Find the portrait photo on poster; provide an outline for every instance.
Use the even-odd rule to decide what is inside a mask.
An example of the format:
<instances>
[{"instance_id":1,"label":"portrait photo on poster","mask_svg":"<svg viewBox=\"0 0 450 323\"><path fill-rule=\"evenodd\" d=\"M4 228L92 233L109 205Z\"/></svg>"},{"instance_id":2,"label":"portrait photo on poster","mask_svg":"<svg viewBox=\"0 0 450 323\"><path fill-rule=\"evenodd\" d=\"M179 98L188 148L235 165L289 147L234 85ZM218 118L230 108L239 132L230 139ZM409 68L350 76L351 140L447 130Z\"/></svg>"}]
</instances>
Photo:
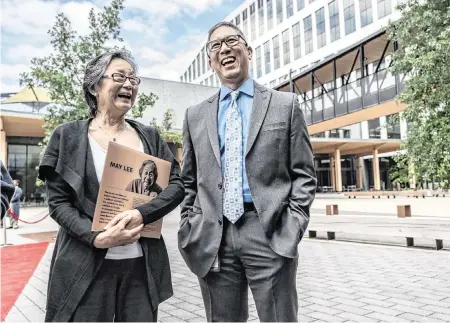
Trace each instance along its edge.
<instances>
[{"instance_id":1,"label":"portrait photo on poster","mask_svg":"<svg viewBox=\"0 0 450 323\"><path fill-rule=\"evenodd\" d=\"M158 178L158 169L156 164L153 160L147 159L142 164L139 170L139 178L133 180L127 185L126 190L127 191L145 195L147 196L156 197L162 190L161 186L159 186L157 182Z\"/></svg>"}]
</instances>

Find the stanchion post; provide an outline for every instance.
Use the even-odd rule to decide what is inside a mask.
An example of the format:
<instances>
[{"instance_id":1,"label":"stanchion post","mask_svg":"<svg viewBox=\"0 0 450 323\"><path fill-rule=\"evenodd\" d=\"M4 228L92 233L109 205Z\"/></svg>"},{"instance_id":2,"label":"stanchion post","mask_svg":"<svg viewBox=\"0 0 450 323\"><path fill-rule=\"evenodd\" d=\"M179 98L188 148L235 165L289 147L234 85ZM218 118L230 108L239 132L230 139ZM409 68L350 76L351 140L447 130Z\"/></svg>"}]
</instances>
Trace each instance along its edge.
<instances>
[{"instance_id":1,"label":"stanchion post","mask_svg":"<svg viewBox=\"0 0 450 323\"><path fill-rule=\"evenodd\" d=\"M6 215L5 215L2 221L3 223L3 243L1 244L2 248L4 246L11 246L12 244L7 243L7 234L6 219Z\"/></svg>"}]
</instances>

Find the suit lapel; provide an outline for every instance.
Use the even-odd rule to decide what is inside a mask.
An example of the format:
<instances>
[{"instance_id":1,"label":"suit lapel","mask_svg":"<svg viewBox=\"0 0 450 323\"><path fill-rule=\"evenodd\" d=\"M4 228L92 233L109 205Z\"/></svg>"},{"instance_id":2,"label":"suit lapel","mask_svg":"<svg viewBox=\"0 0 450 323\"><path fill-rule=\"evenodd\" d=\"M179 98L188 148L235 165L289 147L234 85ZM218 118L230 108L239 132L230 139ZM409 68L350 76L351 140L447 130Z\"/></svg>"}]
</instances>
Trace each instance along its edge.
<instances>
[{"instance_id":1,"label":"suit lapel","mask_svg":"<svg viewBox=\"0 0 450 323\"><path fill-rule=\"evenodd\" d=\"M247 155L251 149L255 141L264 120L269 104L271 95L270 91L255 82L255 88L253 102L252 113L251 117L249 133L247 141L247 147L245 155Z\"/></svg>"},{"instance_id":2,"label":"suit lapel","mask_svg":"<svg viewBox=\"0 0 450 323\"><path fill-rule=\"evenodd\" d=\"M206 108L207 117L206 120L208 133L211 145L215 156L220 167L221 165L218 129L218 115L219 93L218 93L212 97L208 100L209 104Z\"/></svg>"}]
</instances>

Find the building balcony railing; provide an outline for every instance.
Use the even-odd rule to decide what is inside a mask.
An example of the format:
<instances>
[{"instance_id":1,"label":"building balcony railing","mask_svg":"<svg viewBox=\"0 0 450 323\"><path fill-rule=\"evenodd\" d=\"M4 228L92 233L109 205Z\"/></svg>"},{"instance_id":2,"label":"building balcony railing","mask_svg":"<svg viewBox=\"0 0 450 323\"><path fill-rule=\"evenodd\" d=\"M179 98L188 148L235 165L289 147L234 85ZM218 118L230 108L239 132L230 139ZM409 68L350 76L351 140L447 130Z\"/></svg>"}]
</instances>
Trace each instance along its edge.
<instances>
[{"instance_id":1,"label":"building balcony railing","mask_svg":"<svg viewBox=\"0 0 450 323\"><path fill-rule=\"evenodd\" d=\"M341 116L386 102L391 101L400 93L403 91L405 84L405 76L394 75L386 69L375 73L341 86L335 89L327 89L322 86L321 94L308 99L308 95L300 95L299 100L301 108L304 114L307 125L318 123ZM316 88L313 93L319 90Z\"/></svg>"}]
</instances>

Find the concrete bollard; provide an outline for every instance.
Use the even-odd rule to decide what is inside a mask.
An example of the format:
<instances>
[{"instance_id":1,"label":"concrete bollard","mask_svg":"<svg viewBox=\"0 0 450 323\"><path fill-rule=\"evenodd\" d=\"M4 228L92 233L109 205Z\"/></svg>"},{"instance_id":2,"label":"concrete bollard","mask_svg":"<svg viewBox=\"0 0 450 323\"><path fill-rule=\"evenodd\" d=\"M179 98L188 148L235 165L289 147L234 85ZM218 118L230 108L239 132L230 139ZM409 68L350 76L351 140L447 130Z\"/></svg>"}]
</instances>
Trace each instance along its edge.
<instances>
[{"instance_id":1,"label":"concrete bollard","mask_svg":"<svg viewBox=\"0 0 450 323\"><path fill-rule=\"evenodd\" d=\"M397 216L401 218L410 217L411 217L411 209L410 205L398 205L397 208Z\"/></svg>"},{"instance_id":2,"label":"concrete bollard","mask_svg":"<svg viewBox=\"0 0 450 323\"><path fill-rule=\"evenodd\" d=\"M338 209L338 205L326 205L326 215L328 216L333 215L337 215L339 214Z\"/></svg>"},{"instance_id":3,"label":"concrete bollard","mask_svg":"<svg viewBox=\"0 0 450 323\"><path fill-rule=\"evenodd\" d=\"M339 214L338 209L338 205L326 205L326 215L328 216L337 215ZM327 239L330 240L335 240L335 232L327 232Z\"/></svg>"}]
</instances>

